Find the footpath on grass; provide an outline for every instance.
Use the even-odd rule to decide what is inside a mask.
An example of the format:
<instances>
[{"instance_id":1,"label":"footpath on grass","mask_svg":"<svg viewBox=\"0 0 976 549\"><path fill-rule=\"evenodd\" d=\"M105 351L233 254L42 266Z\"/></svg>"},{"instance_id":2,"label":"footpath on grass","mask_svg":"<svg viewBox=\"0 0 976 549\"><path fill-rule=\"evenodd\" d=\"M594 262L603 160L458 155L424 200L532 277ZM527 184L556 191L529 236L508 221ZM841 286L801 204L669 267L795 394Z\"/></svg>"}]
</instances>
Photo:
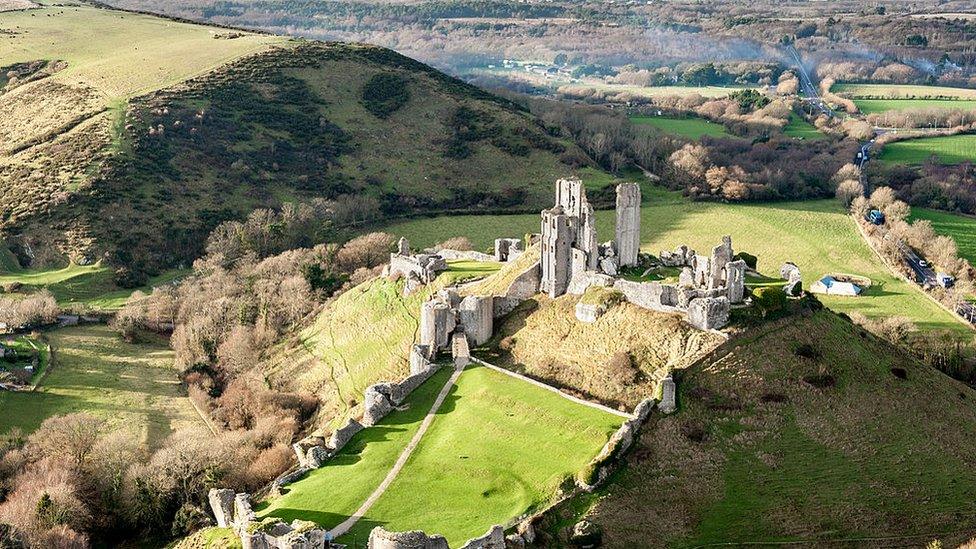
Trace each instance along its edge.
<instances>
[{"instance_id":1,"label":"footpath on grass","mask_svg":"<svg viewBox=\"0 0 976 549\"><path fill-rule=\"evenodd\" d=\"M433 404L416 432L380 485L376 488L358 509L349 518L330 530L333 539L340 537L351 529L369 510L373 505L384 493L400 472L435 418L436 414L463 371L464 367L457 367L437 396Z\"/></svg>"}]
</instances>

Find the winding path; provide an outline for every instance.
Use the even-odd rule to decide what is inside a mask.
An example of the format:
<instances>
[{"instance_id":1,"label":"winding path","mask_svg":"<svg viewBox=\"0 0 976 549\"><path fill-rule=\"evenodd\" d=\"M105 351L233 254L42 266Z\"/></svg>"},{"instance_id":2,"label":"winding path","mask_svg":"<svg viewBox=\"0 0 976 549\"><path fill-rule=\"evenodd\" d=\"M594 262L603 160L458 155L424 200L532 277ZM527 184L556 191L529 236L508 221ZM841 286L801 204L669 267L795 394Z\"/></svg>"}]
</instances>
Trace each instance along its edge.
<instances>
[{"instance_id":1,"label":"winding path","mask_svg":"<svg viewBox=\"0 0 976 549\"><path fill-rule=\"evenodd\" d=\"M416 432L380 485L375 489L354 514L338 525L330 530L333 539L340 537L349 531L369 510L384 493L402 469L433 421L437 412L464 369L463 366L456 369L439 393L433 404Z\"/></svg>"}]
</instances>

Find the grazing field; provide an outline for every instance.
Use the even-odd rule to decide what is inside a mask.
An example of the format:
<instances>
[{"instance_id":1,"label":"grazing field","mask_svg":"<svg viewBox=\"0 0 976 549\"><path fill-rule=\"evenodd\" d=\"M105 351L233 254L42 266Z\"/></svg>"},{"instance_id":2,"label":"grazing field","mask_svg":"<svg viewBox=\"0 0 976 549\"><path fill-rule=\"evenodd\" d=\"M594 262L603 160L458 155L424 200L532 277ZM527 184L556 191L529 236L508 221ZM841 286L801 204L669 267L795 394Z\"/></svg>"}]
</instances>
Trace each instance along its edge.
<instances>
[{"instance_id":1,"label":"grazing field","mask_svg":"<svg viewBox=\"0 0 976 549\"><path fill-rule=\"evenodd\" d=\"M747 87L701 86L644 86L617 84L610 84L595 82L571 83L557 83L559 92L571 94L594 89L606 92L629 93L640 97L651 98L673 96L699 95L706 98L723 98L737 91L751 88Z\"/></svg>"},{"instance_id":2,"label":"grazing field","mask_svg":"<svg viewBox=\"0 0 976 549\"><path fill-rule=\"evenodd\" d=\"M827 137L814 126L798 115L794 114L790 116L789 122L782 132L787 136L802 139L822 139Z\"/></svg>"},{"instance_id":3,"label":"grazing field","mask_svg":"<svg viewBox=\"0 0 976 549\"><path fill-rule=\"evenodd\" d=\"M116 12L85 5L52 6L20 12L0 13L0 29L18 29L9 35L0 33L0 66L39 59L67 61L68 67L52 76L50 81L75 86L81 85L95 89L103 96L106 104L176 83L248 54L287 43L287 38L245 33L235 39L214 39L215 32L224 32L207 26L182 23L145 15Z\"/></svg>"},{"instance_id":4,"label":"grazing field","mask_svg":"<svg viewBox=\"0 0 976 549\"><path fill-rule=\"evenodd\" d=\"M623 419L573 402L526 382L474 364L463 373L418 446L394 482L350 532L337 541L364 548L371 528L380 525L393 530L417 529L445 535L452 547L483 533L494 523L502 524L547 502L565 480L581 470L597 453ZM289 492L260 511L260 515L314 520L328 527L342 521L378 486L427 411L450 372L446 367L411 396L409 409L391 414L375 427L364 430L330 463L289 487Z\"/></svg>"},{"instance_id":5,"label":"grazing field","mask_svg":"<svg viewBox=\"0 0 976 549\"><path fill-rule=\"evenodd\" d=\"M151 446L157 444L171 432L180 427L203 424L185 395L173 367L173 353L162 338L149 343L132 344L122 341L114 330L103 324L60 329L47 333L54 350L53 365L35 392L0 392L0 435L16 427L28 432L33 431L49 416L79 412L86 412L104 418L112 428L129 430Z\"/></svg>"},{"instance_id":6,"label":"grazing field","mask_svg":"<svg viewBox=\"0 0 976 549\"><path fill-rule=\"evenodd\" d=\"M856 299L828 296L819 298L826 304L839 312L859 311L869 317L906 316L925 329L947 329L969 333L968 328L924 296L921 291L894 277L861 238L854 223L835 201L830 200L760 204L733 204L693 203L673 194L650 189L642 213L642 250L653 254L685 243L699 250L708 250L717 243L723 234L732 234L735 249L759 256L759 271L769 275L776 274L784 261L794 261L803 273L805 287L827 272L843 272L870 277L874 285L865 295ZM425 246L458 235L468 236L477 248L488 246L495 237L520 235L540 231L538 214L507 216L447 216L407 221L388 226L385 230L407 237L416 245ZM597 215L597 227L602 239L613 235L614 211L599 211Z\"/></svg>"},{"instance_id":7,"label":"grazing field","mask_svg":"<svg viewBox=\"0 0 976 549\"><path fill-rule=\"evenodd\" d=\"M854 99L855 104L862 113L869 114L910 109L958 109L971 110L976 109L976 100L932 99Z\"/></svg>"},{"instance_id":8,"label":"grazing field","mask_svg":"<svg viewBox=\"0 0 976 549\"><path fill-rule=\"evenodd\" d=\"M911 220L920 219L929 220L938 234L952 237L956 242L960 257L976 265L976 218L969 216L936 210L920 208L912 208Z\"/></svg>"},{"instance_id":9,"label":"grazing field","mask_svg":"<svg viewBox=\"0 0 976 549\"><path fill-rule=\"evenodd\" d=\"M111 311L121 308L134 291L151 292L153 287L170 283L189 272L188 270L173 270L151 278L145 286L134 289L122 289L114 284L111 270L99 264L83 266L72 264L60 269L36 270L23 270L4 273L0 272L0 285L15 283L23 284L17 293L26 294L45 289L49 290L61 306L67 308L77 307L102 311Z\"/></svg>"},{"instance_id":10,"label":"grazing field","mask_svg":"<svg viewBox=\"0 0 976 549\"><path fill-rule=\"evenodd\" d=\"M976 135L972 134L957 135L936 137L928 137L895 142L884 145L879 161L895 164L921 164L928 161L934 157L939 164L956 164L976 161Z\"/></svg>"},{"instance_id":11,"label":"grazing field","mask_svg":"<svg viewBox=\"0 0 976 549\"><path fill-rule=\"evenodd\" d=\"M660 116L634 116L629 118L633 124L652 126L668 133L695 140L699 139L704 136L719 137L730 137L724 126L704 119L696 118L672 118Z\"/></svg>"},{"instance_id":12,"label":"grazing field","mask_svg":"<svg viewBox=\"0 0 976 549\"><path fill-rule=\"evenodd\" d=\"M836 84L830 89L834 93L856 99L953 99L976 100L976 89L936 86L890 84Z\"/></svg>"},{"instance_id":13,"label":"grazing field","mask_svg":"<svg viewBox=\"0 0 976 549\"><path fill-rule=\"evenodd\" d=\"M540 526L557 536L559 524L572 524L585 512L589 520L603 528L604 547L637 547L650 538L667 547L700 547L728 545L836 547L853 546L920 547L939 537L950 548L968 540L976 529L976 406L976 391L915 360L836 315L824 312L785 319L741 339L729 355L714 356L684 371L679 389L679 411L671 416L653 415L624 471L604 489L561 506Z\"/></svg>"}]
</instances>

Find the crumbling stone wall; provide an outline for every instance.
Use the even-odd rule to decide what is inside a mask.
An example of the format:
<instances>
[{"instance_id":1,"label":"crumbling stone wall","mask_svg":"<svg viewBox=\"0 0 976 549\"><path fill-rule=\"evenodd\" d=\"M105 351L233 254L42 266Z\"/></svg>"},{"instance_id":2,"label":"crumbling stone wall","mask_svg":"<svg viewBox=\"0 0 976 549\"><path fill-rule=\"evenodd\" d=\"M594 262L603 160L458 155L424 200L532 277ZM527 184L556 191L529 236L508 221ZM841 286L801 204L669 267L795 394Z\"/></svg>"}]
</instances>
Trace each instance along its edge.
<instances>
[{"instance_id":1,"label":"crumbling stone wall","mask_svg":"<svg viewBox=\"0 0 976 549\"><path fill-rule=\"evenodd\" d=\"M368 549L449 549L446 539L440 535L427 536L423 531L418 530L403 532L396 532L388 531L377 525L370 533L368 544Z\"/></svg>"},{"instance_id":2,"label":"crumbling stone wall","mask_svg":"<svg viewBox=\"0 0 976 549\"><path fill-rule=\"evenodd\" d=\"M508 238L495 239L494 246L494 260L500 262L506 262L513 261L519 257L525 250L524 242L520 239Z\"/></svg>"},{"instance_id":3,"label":"crumbling stone wall","mask_svg":"<svg viewBox=\"0 0 976 549\"><path fill-rule=\"evenodd\" d=\"M466 296L461 301L458 307L458 317L460 325L472 344L476 346L482 345L491 339L494 329L493 323L494 315L493 296Z\"/></svg>"},{"instance_id":4,"label":"crumbling stone wall","mask_svg":"<svg viewBox=\"0 0 976 549\"><path fill-rule=\"evenodd\" d=\"M619 268L637 265L640 242L640 216L641 194L639 185L635 183L625 183L618 186L616 190L616 220L615 235L616 251Z\"/></svg>"},{"instance_id":5,"label":"crumbling stone wall","mask_svg":"<svg viewBox=\"0 0 976 549\"><path fill-rule=\"evenodd\" d=\"M591 491L604 481L609 473L611 465L632 445L638 431L647 420L655 404L654 400L649 398L642 401L635 409L631 418L622 424L620 428L613 434L597 456L592 460L588 466L577 478L577 485L584 490Z\"/></svg>"},{"instance_id":6,"label":"crumbling stone wall","mask_svg":"<svg viewBox=\"0 0 976 549\"><path fill-rule=\"evenodd\" d=\"M270 517L258 522L251 505L250 495L243 493L234 494L233 490L214 488L207 495L218 526L232 528L241 541L243 549L323 549L326 544L327 532L311 522L296 520L289 524L280 519ZM232 507L227 505L232 501Z\"/></svg>"}]
</instances>

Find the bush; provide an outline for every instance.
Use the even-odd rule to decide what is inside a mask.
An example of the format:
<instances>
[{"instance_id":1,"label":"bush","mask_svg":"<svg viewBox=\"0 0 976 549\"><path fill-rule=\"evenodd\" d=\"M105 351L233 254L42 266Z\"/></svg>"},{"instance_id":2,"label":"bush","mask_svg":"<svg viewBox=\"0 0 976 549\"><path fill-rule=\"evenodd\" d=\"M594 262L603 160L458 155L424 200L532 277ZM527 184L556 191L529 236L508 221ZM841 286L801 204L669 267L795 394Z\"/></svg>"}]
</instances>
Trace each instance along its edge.
<instances>
[{"instance_id":1,"label":"bush","mask_svg":"<svg viewBox=\"0 0 976 549\"><path fill-rule=\"evenodd\" d=\"M389 73L381 73L372 77L364 86L362 92L362 105L378 118L386 118L399 109L409 101L410 96L406 80L397 74Z\"/></svg>"},{"instance_id":2,"label":"bush","mask_svg":"<svg viewBox=\"0 0 976 549\"><path fill-rule=\"evenodd\" d=\"M753 303L761 313L765 317L773 313L779 312L785 309L787 302L787 295L783 289L776 287L765 287L757 289L753 293Z\"/></svg>"},{"instance_id":3,"label":"bush","mask_svg":"<svg viewBox=\"0 0 976 549\"><path fill-rule=\"evenodd\" d=\"M749 269L757 269L758 262L758 258L751 254L744 252L738 252L734 257L734 259L744 261Z\"/></svg>"}]
</instances>

